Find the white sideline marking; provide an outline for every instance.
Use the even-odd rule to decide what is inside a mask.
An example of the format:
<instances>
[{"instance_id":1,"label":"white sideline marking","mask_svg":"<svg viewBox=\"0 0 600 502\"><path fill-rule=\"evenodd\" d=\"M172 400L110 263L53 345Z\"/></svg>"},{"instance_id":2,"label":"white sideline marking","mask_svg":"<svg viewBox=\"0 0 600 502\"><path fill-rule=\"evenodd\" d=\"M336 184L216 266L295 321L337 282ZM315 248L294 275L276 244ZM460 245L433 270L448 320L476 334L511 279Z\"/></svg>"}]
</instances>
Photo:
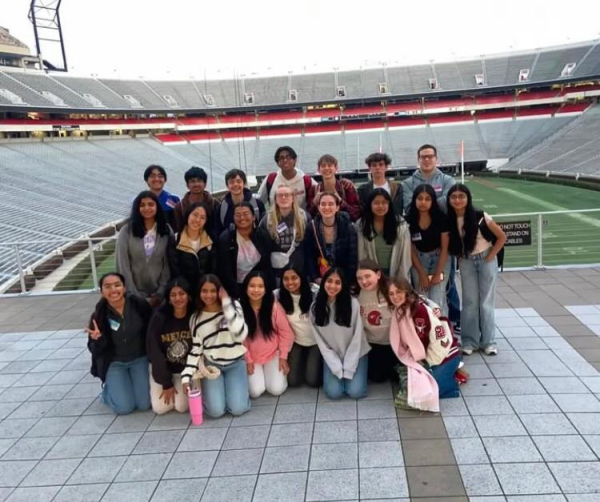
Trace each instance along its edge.
<instances>
[{"instance_id":1,"label":"white sideline marking","mask_svg":"<svg viewBox=\"0 0 600 502\"><path fill-rule=\"evenodd\" d=\"M555 211L565 211L569 209L552 203L541 200L536 197L520 193L514 190L507 188L498 188L499 191L502 191L526 201L537 204L550 210ZM600 228L600 222L599 220L580 213L568 213L566 216L582 221L596 227Z\"/></svg>"}]
</instances>

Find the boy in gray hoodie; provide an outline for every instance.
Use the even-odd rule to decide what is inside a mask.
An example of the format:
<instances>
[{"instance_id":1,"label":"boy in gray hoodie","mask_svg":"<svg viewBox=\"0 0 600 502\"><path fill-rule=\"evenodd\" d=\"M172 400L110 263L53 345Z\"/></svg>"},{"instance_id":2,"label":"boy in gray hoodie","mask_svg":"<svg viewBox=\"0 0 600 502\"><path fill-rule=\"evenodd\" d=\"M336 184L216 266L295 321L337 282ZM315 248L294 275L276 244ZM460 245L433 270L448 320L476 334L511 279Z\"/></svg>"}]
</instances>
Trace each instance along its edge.
<instances>
[{"instance_id":1,"label":"boy in gray hoodie","mask_svg":"<svg viewBox=\"0 0 600 502\"><path fill-rule=\"evenodd\" d=\"M449 189L456 183L453 177L445 174L436 167L437 163L437 149L434 145L425 144L420 147L417 153L419 168L413 175L402 182L404 209L408 210L412 200L413 192L418 185L425 184L431 185L436 193L438 205L446 213L447 204L446 200Z\"/></svg>"}]
</instances>

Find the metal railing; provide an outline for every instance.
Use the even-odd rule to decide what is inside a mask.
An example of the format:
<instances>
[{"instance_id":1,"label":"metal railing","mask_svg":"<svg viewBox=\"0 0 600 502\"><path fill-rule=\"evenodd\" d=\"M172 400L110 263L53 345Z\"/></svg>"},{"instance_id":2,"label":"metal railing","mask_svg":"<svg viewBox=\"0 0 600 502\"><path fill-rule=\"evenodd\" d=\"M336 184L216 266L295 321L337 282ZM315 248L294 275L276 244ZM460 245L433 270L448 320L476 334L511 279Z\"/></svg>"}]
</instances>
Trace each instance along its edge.
<instances>
[{"instance_id":1,"label":"metal railing","mask_svg":"<svg viewBox=\"0 0 600 502\"><path fill-rule=\"evenodd\" d=\"M98 278L104 273L115 269L114 252L117 238L113 236L0 243L0 295L48 294L98 291ZM495 221L504 225L517 222L509 233L509 240L529 242L524 245L506 245L504 269L542 269L548 267L565 267L600 266L600 209L583 209L579 210L515 213L492 215ZM33 261L31 257L37 255L38 259Z\"/></svg>"}]
</instances>

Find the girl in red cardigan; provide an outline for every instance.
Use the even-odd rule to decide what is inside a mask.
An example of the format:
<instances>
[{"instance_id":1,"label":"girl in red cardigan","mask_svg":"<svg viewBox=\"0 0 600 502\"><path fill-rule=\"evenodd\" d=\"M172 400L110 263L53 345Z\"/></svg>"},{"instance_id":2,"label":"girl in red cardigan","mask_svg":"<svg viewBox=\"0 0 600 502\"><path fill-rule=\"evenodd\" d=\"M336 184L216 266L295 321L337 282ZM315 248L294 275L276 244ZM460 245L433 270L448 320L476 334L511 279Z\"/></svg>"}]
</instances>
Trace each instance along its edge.
<instances>
[{"instance_id":1,"label":"girl in red cardigan","mask_svg":"<svg viewBox=\"0 0 600 502\"><path fill-rule=\"evenodd\" d=\"M246 358L250 396L255 399L266 391L275 396L282 394L287 388L287 376L289 369L287 358L294 341L294 335L284 310L279 303L275 301L273 293L265 286L268 282L264 273L260 271L253 271L245 278L240 299L246 323L248 327L248 335L244 342L247 349Z\"/></svg>"}]
</instances>

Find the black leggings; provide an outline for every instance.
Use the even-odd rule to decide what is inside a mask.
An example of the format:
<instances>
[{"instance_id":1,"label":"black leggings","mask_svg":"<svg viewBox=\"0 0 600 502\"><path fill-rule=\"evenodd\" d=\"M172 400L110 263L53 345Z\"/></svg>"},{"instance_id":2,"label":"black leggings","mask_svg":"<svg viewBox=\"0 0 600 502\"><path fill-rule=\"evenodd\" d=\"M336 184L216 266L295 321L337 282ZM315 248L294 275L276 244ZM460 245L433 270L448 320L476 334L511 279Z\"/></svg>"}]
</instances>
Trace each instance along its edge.
<instances>
[{"instance_id":1,"label":"black leggings","mask_svg":"<svg viewBox=\"0 0 600 502\"><path fill-rule=\"evenodd\" d=\"M368 354L368 378L373 382L383 382L388 380L397 381L398 379L397 373L394 368L400 362L393 351L390 345L371 344L372 349Z\"/></svg>"},{"instance_id":2,"label":"black leggings","mask_svg":"<svg viewBox=\"0 0 600 502\"><path fill-rule=\"evenodd\" d=\"M322 383L323 370L321 353L317 345L307 347L294 343L292 348L288 356L288 362L290 369L288 376L288 385L291 387L298 387L305 383L311 387L320 387Z\"/></svg>"}]
</instances>

